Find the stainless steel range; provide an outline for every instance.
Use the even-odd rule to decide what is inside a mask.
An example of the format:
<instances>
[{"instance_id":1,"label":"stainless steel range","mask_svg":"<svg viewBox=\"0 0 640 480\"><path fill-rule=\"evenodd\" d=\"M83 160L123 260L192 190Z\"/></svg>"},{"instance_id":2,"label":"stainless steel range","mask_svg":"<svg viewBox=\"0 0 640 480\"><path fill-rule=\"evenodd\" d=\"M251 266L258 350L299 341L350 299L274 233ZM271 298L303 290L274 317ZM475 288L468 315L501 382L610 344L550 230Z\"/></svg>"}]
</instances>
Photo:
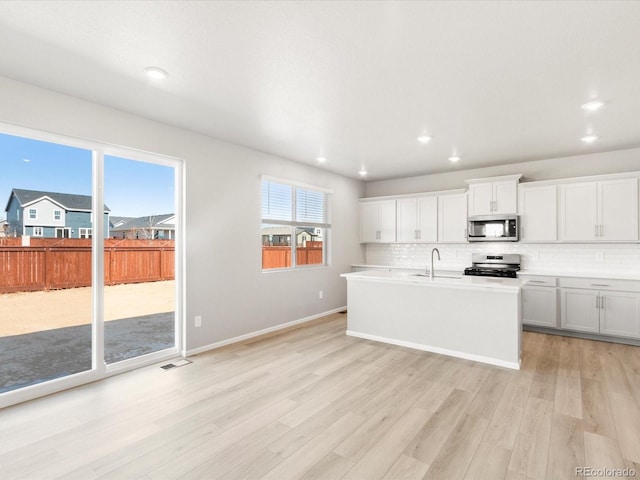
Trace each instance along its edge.
<instances>
[{"instance_id":1,"label":"stainless steel range","mask_svg":"<svg viewBox=\"0 0 640 480\"><path fill-rule=\"evenodd\" d=\"M517 278L517 270L520 270L520 254L472 254L472 266L465 269L464 274L466 275L481 276L498 277Z\"/></svg>"}]
</instances>

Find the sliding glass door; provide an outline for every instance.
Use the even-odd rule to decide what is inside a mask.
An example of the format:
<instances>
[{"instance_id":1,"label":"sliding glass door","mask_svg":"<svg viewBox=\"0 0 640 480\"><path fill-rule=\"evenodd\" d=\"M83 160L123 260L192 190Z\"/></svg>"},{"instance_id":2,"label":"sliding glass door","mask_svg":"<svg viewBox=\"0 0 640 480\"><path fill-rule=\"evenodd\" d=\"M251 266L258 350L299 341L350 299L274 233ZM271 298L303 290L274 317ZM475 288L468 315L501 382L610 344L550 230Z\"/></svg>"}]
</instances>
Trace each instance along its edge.
<instances>
[{"instance_id":1,"label":"sliding glass door","mask_svg":"<svg viewBox=\"0 0 640 480\"><path fill-rule=\"evenodd\" d=\"M6 392L91 370L92 366L92 241L81 238L80 232L92 226L92 151L84 149L0 133L0 151L2 155L2 172L0 176L0 198L5 206L0 233L0 393Z\"/></svg>"},{"instance_id":2,"label":"sliding glass door","mask_svg":"<svg viewBox=\"0 0 640 480\"><path fill-rule=\"evenodd\" d=\"M178 160L111 147L0 124L0 199L6 207L0 214L0 407L104 377L111 373L177 355L180 337L179 257L182 165Z\"/></svg>"},{"instance_id":3,"label":"sliding glass door","mask_svg":"<svg viewBox=\"0 0 640 480\"><path fill-rule=\"evenodd\" d=\"M176 233L175 166L106 155L104 162L105 201L110 210L109 235L104 244L104 263L105 277L104 300L105 324L105 362L110 364L174 347L176 343L175 310L175 239Z\"/></svg>"}]
</instances>

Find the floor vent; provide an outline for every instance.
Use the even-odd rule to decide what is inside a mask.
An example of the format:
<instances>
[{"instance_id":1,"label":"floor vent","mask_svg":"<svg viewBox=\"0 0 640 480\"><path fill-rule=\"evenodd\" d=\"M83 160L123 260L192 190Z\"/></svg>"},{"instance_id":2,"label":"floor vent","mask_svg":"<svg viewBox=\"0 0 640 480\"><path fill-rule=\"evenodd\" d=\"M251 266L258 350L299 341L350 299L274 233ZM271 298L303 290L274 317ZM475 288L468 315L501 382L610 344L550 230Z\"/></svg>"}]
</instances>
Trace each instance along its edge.
<instances>
[{"instance_id":1,"label":"floor vent","mask_svg":"<svg viewBox=\"0 0 640 480\"><path fill-rule=\"evenodd\" d=\"M164 365L159 368L161 368L165 370L169 370L175 368L176 368L187 365L192 363L192 361L185 359L183 359L178 361Z\"/></svg>"}]
</instances>

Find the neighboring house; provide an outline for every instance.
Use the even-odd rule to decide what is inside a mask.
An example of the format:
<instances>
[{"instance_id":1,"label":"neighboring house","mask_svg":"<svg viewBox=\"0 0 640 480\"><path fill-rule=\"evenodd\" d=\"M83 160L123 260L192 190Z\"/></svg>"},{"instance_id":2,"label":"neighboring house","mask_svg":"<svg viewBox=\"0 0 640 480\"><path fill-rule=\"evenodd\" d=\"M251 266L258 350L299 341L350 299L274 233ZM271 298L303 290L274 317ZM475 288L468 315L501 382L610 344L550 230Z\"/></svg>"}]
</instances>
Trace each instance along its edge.
<instances>
[{"instance_id":1,"label":"neighboring house","mask_svg":"<svg viewBox=\"0 0 640 480\"><path fill-rule=\"evenodd\" d=\"M13 189L6 206L6 220L8 224L8 230L7 235L16 236L28 236L54 238L92 238L92 196L18 189ZM105 237L109 237L109 217L110 211L105 204L104 209L104 221Z\"/></svg>"},{"instance_id":2,"label":"neighboring house","mask_svg":"<svg viewBox=\"0 0 640 480\"><path fill-rule=\"evenodd\" d=\"M262 228L262 246L286 246L290 245L291 233L291 227L285 226L275 226L271 227L266 227ZM296 245L300 247L305 247L308 241L318 242L322 242L322 229L309 227L307 228L298 229L296 235Z\"/></svg>"},{"instance_id":3,"label":"neighboring house","mask_svg":"<svg viewBox=\"0 0 640 480\"><path fill-rule=\"evenodd\" d=\"M110 218L110 235L112 238L133 239L175 239L175 214L162 214L139 217L118 217L114 216Z\"/></svg>"}]
</instances>

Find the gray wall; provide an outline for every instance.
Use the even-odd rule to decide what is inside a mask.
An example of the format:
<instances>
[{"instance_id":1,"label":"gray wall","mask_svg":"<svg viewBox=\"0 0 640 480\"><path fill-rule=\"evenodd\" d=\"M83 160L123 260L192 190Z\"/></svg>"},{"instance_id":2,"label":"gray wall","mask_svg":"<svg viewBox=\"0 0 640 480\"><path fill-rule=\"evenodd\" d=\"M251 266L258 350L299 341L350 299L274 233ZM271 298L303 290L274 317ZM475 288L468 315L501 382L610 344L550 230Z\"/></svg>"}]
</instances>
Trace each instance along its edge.
<instances>
[{"instance_id":1,"label":"gray wall","mask_svg":"<svg viewBox=\"0 0 640 480\"><path fill-rule=\"evenodd\" d=\"M358 243L358 198L364 195L364 186L361 182L287 160L155 122L119 111L0 77L0 121L75 137L118 145L185 159L186 182L186 285L187 349L192 349L316 314L346 305L346 283L338 274L350 271L350 264L364 262L363 248ZM262 273L260 244L260 174L266 174L331 189L335 192L332 200L331 267L291 271ZM203 326L197 329L193 326L195 315L203 315ZM317 299L320 288L324 291L324 300Z\"/></svg>"},{"instance_id":2,"label":"gray wall","mask_svg":"<svg viewBox=\"0 0 640 480\"><path fill-rule=\"evenodd\" d=\"M512 174L523 174L522 182L565 178L623 172L640 171L640 148L633 149L533 161L475 169L460 169L450 172L366 183L366 196L371 197L434 191L468 187L464 180Z\"/></svg>"}]
</instances>

